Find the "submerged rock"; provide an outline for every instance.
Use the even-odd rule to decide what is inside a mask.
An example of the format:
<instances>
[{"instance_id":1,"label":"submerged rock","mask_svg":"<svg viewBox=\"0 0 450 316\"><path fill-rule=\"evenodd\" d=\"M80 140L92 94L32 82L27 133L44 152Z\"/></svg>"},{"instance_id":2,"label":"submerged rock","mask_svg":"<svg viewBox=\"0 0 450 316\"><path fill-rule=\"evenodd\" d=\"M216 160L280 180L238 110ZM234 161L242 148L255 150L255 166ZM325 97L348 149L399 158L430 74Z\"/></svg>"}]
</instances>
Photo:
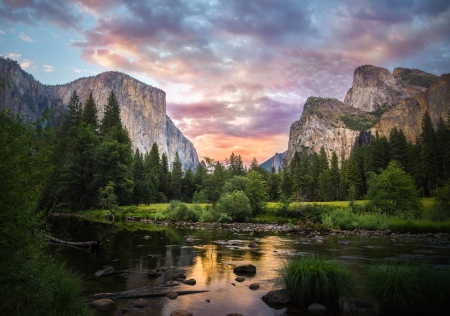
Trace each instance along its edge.
<instances>
[{"instance_id":1,"label":"submerged rock","mask_svg":"<svg viewBox=\"0 0 450 316\"><path fill-rule=\"evenodd\" d=\"M109 299L101 299L89 303L89 306L95 310L106 310L110 309L115 306L115 302Z\"/></svg>"},{"instance_id":2,"label":"submerged rock","mask_svg":"<svg viewBox=\"0 0 450 316\"><path fill-rule=\"evenodd\" d=\"M248 287L252 290L256 290L260 288L260 285L257 283L253 283Z\"/></svg>"},{"instance_id":3,"label":"submerged rock","mask_svg":"<svg viewBox=\"0 0 450 316\"><path fill-rule=\"evenodd\" d=\"M254 265L250 264L246 265L245 265L234 267L233 270L236 273L248 274L252 274L256 273L256 268Z\"/></svg>"},{"instance_id":4,"label":"submerged rock","mask_svg":"<svg viewBox=\"0 0 450 316\"><path fill-rule=\"evenodd\" d=\"M106 266L101 270L98 271L94 274L96 278L97 277L105 276L114 274L116 272L113 267L109 266Z\"/></svg>"},{"instance_id":5,"label":"submerged rock","mask_svg":"<svg viewBox=\"0 0 450 316\"><path fill-rule=\"evenodd\" d=\"M237 276L239 277L236 277L235 281L240 282L241 282L245 281L245 277L241 276Z\"/></svg>"},{"instance_id":6,"label":"submerged rock","mask_svg":"<svg viewBox=\"0 0 450 316\"><path fill-rule=\"evenodd\" d=\"M307 309L308 312L314 314L319 314L327 312L329 310L324 306L323 305L316 303L312 303Z\"/></svg>"},{"instance_id":7,"label":"submerged rock","mask_svg":"<svg viewBox=\"0 0 450 316\"><path fill-rule=\"evenodd\" d=\"M196 284L196 280L194 279L187 279L189 280L184 280L183 283L187 285L194 285Z\"/></svg>"},{"instance_id":8,"label":"submerged rock","mask_svg":"<svg viewBox=\"0 0 450 316\"><path fill-rule=\"evenodd\" d=\"M182 309L178 309L173 311L172 311L170 315L171 316L193 316L193 313L190 312L186 310Z\"/></svg>"},{"instance_id":9,"label":"submerged rock","mask_svg":"<svg viewBox=\"0 0 450 316\"><path fill-rule=\"evenodd\" d=\"M178 297L178 293L173 291L169 291L171 292L168 292L166 296L170 299L173 300L177 298Z\"/></svg>"},{"instance_id":10,"label":"submerged rock","mask_svg":"<svg viewBox=\"0 0 450 316\"><path fill-rule=\"evenodd\" d=\"M132 302L133 306L137 308L143 308L148 306L148 302L145 300L141 298L139 299L138 299Z\"/></svg>"},{"instance_id":11,"label":"submerged rock","mask_svg":"<svg viewBox=\"0 0 450 316\"><path fill-rule=\"evenodd\" d=\"M259 246L259 245L253 242L252 242L248 244L248 247L251 248L258 248Z\"/></svg>"},{"instance_id":12,"label":"submerged rock","mask_svg":"<svg viewBox=\"0 0 450 316\"><path fill-rule=\"evenodd\" d=\"M271 305L284 305L289 303L290 299L288 294L286 290L284 289L279 289L281 290L276 290L270 291L265 295L261 298L266 304Z\"/></svg>"}]
</instances>

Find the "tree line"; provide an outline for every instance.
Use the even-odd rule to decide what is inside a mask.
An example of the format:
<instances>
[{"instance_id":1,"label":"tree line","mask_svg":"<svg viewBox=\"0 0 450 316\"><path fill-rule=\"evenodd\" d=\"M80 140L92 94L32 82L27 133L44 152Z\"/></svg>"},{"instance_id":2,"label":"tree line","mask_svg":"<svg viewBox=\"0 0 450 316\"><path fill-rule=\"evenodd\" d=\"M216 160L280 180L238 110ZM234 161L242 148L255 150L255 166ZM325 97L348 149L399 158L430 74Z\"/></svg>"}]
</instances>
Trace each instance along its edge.
<instances>
[{"instance_id":1,"label":"tree line","mask_svg":"<svg viewBox=\"0 0 450 316\"><path fill-rule=\"evenodd\" d=\"M45 144L54 150L50 158L52 169L41 191L41 207L49 209L56 206L78 210L98 207L102 193L113 192L118 205L161 203L176 200L187 202L216 204L224 195L235 200L245 196L251 205L253 214L263 209L263 202L289 199L296 201L328 201L364 198L369 190L370 176L380 174L394 160L410 176L422 196L434 196L436 189L446 183L450 176L450 114L446 119L440 118L436 130L428 113L424 115L421 126L422 131L415 143L407 142L403 131L395 127L391 130L389 137L372 135L368 145L355 144L349 159L338 158L335 152L327 153L322 146L318 153L305 148L295 153L291 161L285 161L283 169L268 171L260 167L255 157L249 167L244 167L241 156L232 154L222 162L206 157L194 168L183 171L181 162L177 152L170 171L167 153L160 154L158 146L155 142L148 153L141 153L138 149L133 153L127 129L122 125L118 101L112 90L109 96L103 119L99 121L96 106L91 93L83 106L75 90L71 96L67 112L56 130L54 137L46 137Z\"/></svg>"}]
</instances>

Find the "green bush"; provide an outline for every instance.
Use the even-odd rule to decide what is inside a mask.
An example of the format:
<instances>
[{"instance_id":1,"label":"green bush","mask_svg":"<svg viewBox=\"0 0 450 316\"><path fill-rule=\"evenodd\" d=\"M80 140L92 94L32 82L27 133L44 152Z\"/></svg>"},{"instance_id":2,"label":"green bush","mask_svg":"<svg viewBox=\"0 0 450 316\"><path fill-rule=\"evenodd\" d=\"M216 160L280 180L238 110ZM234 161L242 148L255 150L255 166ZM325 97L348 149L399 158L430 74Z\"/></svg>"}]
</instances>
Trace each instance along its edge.
<instances>
[{"instance_id":1,"label":"green bush","mask_svg":"<svg viewBox=\"0 0 450 316\"><path fill-rule=\"evenodd\" d=\"M195 209L191 208L189 208L186 204L182 203L179 201L171 201L169 206L168 207L166 212L169 219L179 221L190 221L195 222L199 220L200 214Z\"/></svg>"},{"instance_id":2,"label":"green bush","mask_svg":"<svg viewBox=\"0 0 450 316\"><path fill-rule=\"evenodd\" d=\"M308 220L317 223L322 221L322 217L326 214L330 213L335 207L328 205L323 205L315 203L307 204L301 205L295 204L288 208L286 214L288 218L292 218L297 219L302 221L306 221Z\"/></svg>"},{"instance_id":3,"label":"green bush","mask_svg":"<svg viewBox=\"0 0 450 316\"><path fill-rule=\"evenodd\" d=\"M368 269L365 282L369 293L376 299L379 305L379 312L383 315L446 315L448 311L446 307L450 291L450 275L449 270L443 271L438 271L429 266L423 265L415 266L408 264L381 264L372 266Z\"/></svg>"},{"instance_id":4,"label":"green bush","mask_svg":"<svg viewBox=\"0 0 450 316\"><path fill-rule=\"evenodd\" d=\"M352 297L354 293L354 279L346 267L341 264L331 262L313 255L305 257L296 257L287 262L281 272L281 282L287 291L292 302L306 309L311 303L320 303L330 309L339 309L339 300Z\"/></svg>"},{"instance_id":5,"label":"green bush","mask_svg":"<svg viewBox=\"0 0 450 316\"><path fill-rule=\"evenodd\" d=\"M220 213L218 218L218 222L221 223L228 223L233 221L233 218L229 216L225 213Z\"/></svg>"},{"instance_id":6,"label":"green bush","mask_svg":"<svg viewBox=\"0 0 450 316\"><path fill-rule=\"evenodd\" d=\"M244 221L252 215L252 209L250 205L250 202L246 195L241 191L233 191L235 192L223 194L217 203L216 208L218 212L222 214L226 214L228 218L232 218L232 220L237 221ZM220 220L220 214L219 216L219 222Z\"/></svg>"},{"instance_id":7,"label":"green bush","mask_svg":"<svg viewBox=\"0 0 450 316\"><path fill-rule=\"evenodd\" d=\"M445 186L436 189L436 197L429 213L430 220L437 221L444 221L450 219L450 184L446 184Z\"/></svg>"},{"instance_id":8,"label":"green bush","mask_svg":"<svg viewBox=\"0 0 450 316\"><path fill-rule=\"evenodd\" d=\"M438 222L434 222L426 219L418 220L391 219L386 226L393 232L400 233L413 233L417 234L424 233L450 233L450 221Z\"/></svg>"},{"instance_id":9,"label":"green bush","mask_svg":"<svg viewBox=\"0 0 450 316\"><path fill-rule=\"evenodd\" d=\"M335 209L328 214L325 214L322 218L322 223L329 227L333 227L337 226L341 229L351 230L358 229L374 230L379 229L383 229L387 228L388 224L388 216L381 214L367 213L357 214L353 212L352 208L349 207L344 209L338 208Z\"/></svg>"}]
</instances>

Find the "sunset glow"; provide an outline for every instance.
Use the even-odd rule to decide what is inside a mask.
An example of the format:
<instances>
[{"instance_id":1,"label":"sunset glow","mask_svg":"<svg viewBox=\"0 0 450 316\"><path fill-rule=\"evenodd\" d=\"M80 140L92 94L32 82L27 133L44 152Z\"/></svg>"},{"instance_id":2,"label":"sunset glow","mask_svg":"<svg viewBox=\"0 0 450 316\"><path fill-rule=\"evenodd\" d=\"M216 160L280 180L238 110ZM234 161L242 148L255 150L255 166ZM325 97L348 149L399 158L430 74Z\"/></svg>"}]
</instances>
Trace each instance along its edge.
<instances>
[{"instance_id":1,"label":"sunset glow","mask_svg":"<svg viewBox=\"0 0 450 316\"><path fill-rule=\"evenodd\" d=\"M85 76L90 76L111 70L121 71L165 91L167 98L167 114L188 139L192 141L201 159L206 156L222 161L233 152L242 156L245 165L249 165L254 156L261 163L275 154L287 150L290 124L300 117L304 103L309 96L331 97L343 100L352 83L353 69L364 64L371 64L392 70L396 67L417 68L438 75L450 72L450 1L278 1L250 1L232 0L222 1L170 0L140 1L117 0L103 1L81 0L61 1L41 0L3 1L0 5L0 55L17 60L23 69L45 84L63 84Z\"/></svg>"}]
</instances>

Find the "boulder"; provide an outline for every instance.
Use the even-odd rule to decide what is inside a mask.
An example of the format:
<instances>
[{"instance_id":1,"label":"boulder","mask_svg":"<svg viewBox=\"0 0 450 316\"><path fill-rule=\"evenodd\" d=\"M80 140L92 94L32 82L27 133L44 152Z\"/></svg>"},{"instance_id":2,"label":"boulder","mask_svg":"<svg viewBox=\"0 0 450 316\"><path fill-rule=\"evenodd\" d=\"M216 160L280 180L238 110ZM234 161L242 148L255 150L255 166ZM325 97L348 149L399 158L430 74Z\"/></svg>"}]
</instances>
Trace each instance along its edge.
<instances>
[{"instance_id":1,"label":"boulder","mask_svg":"<svg viewBox=\"0 0 450 316\"><path fill-rule=\"evenodd\" d=\"M189 280L184 280L183 283L187 285L194 285L196 284L196 280L194 279L187 279Z\"/></svg>"},{"instance_id":2,"label":"boulder","mask_svg":"<svg viewBox=\"0 0 450 316\"><path fill-rule=\"evenodd\" d=\"M89 303L89 306L95 310L106 310L110 309L115 306L115 302L109 299L101 299Z\"/></svg>"},{"instance_id":3,"label":"boulder","mask_svg":"<svg viewBox=\"0 0 450 316\"><path fill-rule=\"evenodd\" d=\"M312 303L307 309L308 312L314 314L319 314L327 312L329 310L324 306L323 305L316 303Z\"/></svg>"},{"instance_id":4,"label":"boulder","mask_svg":"<svg viewBox=\"0 0 450 316\"><path fill-rule=\"evenodd\" d=\"M173 311L172 311L170 315L171 316L193 316L193 313L190 312L186 310L182 309L178 309Z\"/></svg>"},{"instance_id":5,"label":"boulder","mask_svg":"<svg viewBox=\"0 0 450 316\"><path fill-rule=\"evenodd\" d=\"M252 274L256 273L256 268L254 265L250 264L246 265L245 265L234 267L233 269L234 273L248 274Z\"/></svg>"},{"instance_id":6,"label":"boulder","mask_svg":"<svg viewBox=\"0 0 450 316\"><path fill-rule=\"evenodd\" d=\"M166 296L167 297L172 300L176 299L178 297L178 293L173 291L171 291L167 293Z\"/></svg>"},{"instance_id":7,"label":"boulder","mask_svg":"<svg viewBox=\"0 0 450 316\"><path fill-rule=\"evenodd\" d=\"M248 244L248 247L251 248L258 248L259 246L259 245L253 242L252 242Z\"/></svg>"},{"instance_id":8,"label":"boulder","mask_svg":"<svg viewBox=\"0 0 450 316\"><path fill-rule=\"evenodd\" d=\"M252 290L256 290L260 288L260 285L257 283L253 283L248 287Z\"/></svg>"},{"instance_id":9,"label":"boulder","mask_svg":"<svg viewBox=\"0 0 450 316\"><path fill-rule=\"evenodd\" d=\"M245 277L241 276L237 276L239 277L236 277L235 281L240 282L241 282L245 281Z\"/></svg>"},{"instance_id":10,"label":"boulder","mask_svg":"<svg viewBox=\"0 0 450 316\"><path fill-rule=\"evenodd\" d=\"M97 271L94 275L96 276L94 277L99 277L103 276L110 275L114 274L115 272L114 268L110 266L106 266L101 270Z\"/></svg>"},{"instance_id":11,"label":"boulder","mask_svg":"<svg viewBox=\"0 0 450 316\"><path fill-rule=\"evenodd\" d=\"M289 303L290 299L288 294L286 290L282 289L278 290L274 290L269 292L265 295L262 298L263 301L269 305L284 305Z\"/></svg>"},{"instance_id":12,"label":"boulder","mask_svg":"<svg viewBox=\"0 0 450 316\"><path fill-rule=\"evenodd\" d=\"M141 298L138 299L132 302L133 306L137 308L143 308L148 306L148 302L145 300Z\"/></svg>"}]
</instances>

